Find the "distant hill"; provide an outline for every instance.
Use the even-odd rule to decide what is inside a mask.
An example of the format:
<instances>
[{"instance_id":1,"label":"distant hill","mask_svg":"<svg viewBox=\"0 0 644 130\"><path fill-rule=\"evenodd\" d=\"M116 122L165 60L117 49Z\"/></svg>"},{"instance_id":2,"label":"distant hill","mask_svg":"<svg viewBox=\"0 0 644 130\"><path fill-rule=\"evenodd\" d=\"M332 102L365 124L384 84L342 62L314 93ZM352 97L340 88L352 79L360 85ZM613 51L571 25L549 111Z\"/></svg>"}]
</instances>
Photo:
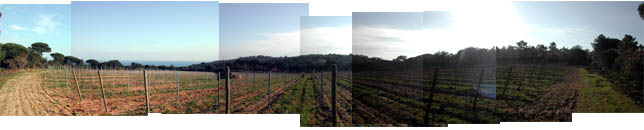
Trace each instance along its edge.
<instances>
[{"instance_id":1,"label":"distant hill","mask_svg":"<svg viewBox=\"0 0 644 130\"><path fill-rule=\"evenodd\" d=\"M328 54L323 55L321 54L311 54L309 55L303 55L292 57L274 57L261 55L257 56L241 57L236 59L215 61L206 63L195 64L184 67L178 67L179 70L192 71L203 71L214 72L223 71L225 66L230 66L232 71L267 71L271 70L276 71L301 72L321 71L329 71L332 64L337 64L339 70L351 70L352 55Z\"/></svg>"}]
</instances>

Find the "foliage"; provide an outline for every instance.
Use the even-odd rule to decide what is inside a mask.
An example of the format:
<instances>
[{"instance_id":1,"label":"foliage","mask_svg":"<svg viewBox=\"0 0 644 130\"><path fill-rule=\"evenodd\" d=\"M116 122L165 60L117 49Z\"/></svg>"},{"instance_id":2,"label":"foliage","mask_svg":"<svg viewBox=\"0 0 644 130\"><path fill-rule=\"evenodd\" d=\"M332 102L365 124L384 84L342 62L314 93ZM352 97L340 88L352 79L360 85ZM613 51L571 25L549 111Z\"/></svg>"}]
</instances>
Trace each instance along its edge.
<instances>
[{"instance_id":1,"label":"foliage","mask_svg":"<svg viewBox=\"0 0 644 130\"><path fill-rule=\"evenodd\" d=\"M116 60L109 60L111 61L104 62L99 64L99 67L102 68L122 68L125 66L121 64L120 61Z\"/></svg>"},{"instance_id":2,"label":"foliage","mask_svg":"<svg viewBox=\"0 0 644 130\"><path fill-rule=\"evenodd\" d=\"M625 93L630 97L642 103L642 86L644 81L642 81L643 75L642 73L644 68L642 62L642 52L637 49L642 48L635 39L635 38L629 35L625 35L621 40L604 36L605 35L599 35L592 44L595 51L592 53L593 67L598 69L604 77L608 77L611 82L615 84L617 89Z\"/></svg>"},{"instance_id":3,"label":"foliage","mask_svg":"<svg viewBox=\"0 0 644 130\"><path fill-rule=\"evenodd\" d=\"M640 4L638 7L638 11L640 16L644 21L644 3Z\"/></svg>"},{"instance_id":4,"label":"foliage","mask_svg":"<svg viewBox=\"0 0 644 130\"><path fill-rule=\"evenodd\" d=\"M28 49L23 46L19 44L11 43L7 43L3 45L2 46L2 50L5 56L0 65L1 67L12 69L23 68L27 65L27 61Z\"/></svg>"},{"instance_id":5,"label":"foliage","mask_svg":"<svg viewBox=\"0 0 644 130\"><path fill-rule=\"evenodd\" d=\"M4 60L6 55L2 48L3 48L3 43L0 43L0 61L3 61Z\"/></svg>"},{"instance_id":6,"label":"foliage","mask_svg":"<svg viewBox=\"0 0 644 130\"><path fill-rule=\"evenodd\" d=\"M310 72L316 70L328 70L332 64L338 64L338 69L343 70L350 70L352 60L350 55L329 54L325 55L317 54L312 54L310 55L304 55L293 57L279 57L261 56L263 55L256 56L242 57L232 60L225 60L206 63L195 64L184 67L176 67L180 70L193 71L223 71L224 66L230 66L232 70L239 71L266 71L273 70L271 71ZM156 66L148 66L152 68ZM172 67L164 67L168 69Z\"/></svg>"},{"instance_id":7,"label":"foliage","mask_svg":"<svg viewBox=\"0 0 644 130\"><path fill-rule=\"evenodd\" d=\"M130 66L132 69L137 69L145 67L141 64L134 62L132 62Z\"/></svg>"},{"instance_id":8,"label":"foliage","mask_svg":"<svg viewBox=\"0 0 644 130\"><path fill-rule=\"evenodd\" d=\"M93 68L98 68L100 63L100 62L94 59L90 59L84 62L88 64Z\"/></svg>"},{"instance_id":9,"label":"foliage","mask_svg":"<svg viewBox=\"0 0 644 130\"><path fill-rule=\"evenodd\" d=\"M59 53L53 53L49 55L54 59L51 61L53 65L61 65L64 60L65 60L65 56L63 54Z\"/></svg>"},{"instance_id":10,"label":"foliage","mask_svg":"<svg viewBox=\"0 0 644 130\"><path fill-rule=\"evenodd\" d=\"M83 65L83 60L75 57L73 56L65 56L64 59L63 64L66 65L75 65L73 66L79 65Z\"/></svg>"},{"instance_id":11,"label":"foliage","mask_svg":"<svg viewBox=\"0 0 644 130\"><path fill-rule=\"evenodd\" d=\"M589 50L585 49L578 45L574 46L569 49L565 47L557 48L556 42L551 42L547 48L545 45L539 44L535 46L529 46L527 42L523 41L518 41L516 46L511 46L503 47L497 50L497 59L498 63L546 63L563 64L584 66L589 64L591 59L588 57L590 52Z\"/></svg>"},{"instance_id":12,"label":"foliage","mask_svg":"<svg viewBox=\"0 0 644 130\"><path fill-rule=\"evenodd\" d=\"M31 44L31 47L29 48L28 65L28 66L32 68L39 67L43 67L45 66L46 58L45 60L42 56L42 53L51 52L51 48L48 45L48 44L40 42L38 42Z\"/></svg>"},{"instance_id":13,"label":"foliage","mask_svg":"<svg viewBox=\"0 0 644 130\"><path fill-rule=\"evenodd\" d=\"M41 42L38 42L31 44L31 49L35 51L36 52L43 53L47 52L51 52L51 48L48 45L48 44Z\"/></svg>"}]
</instances>

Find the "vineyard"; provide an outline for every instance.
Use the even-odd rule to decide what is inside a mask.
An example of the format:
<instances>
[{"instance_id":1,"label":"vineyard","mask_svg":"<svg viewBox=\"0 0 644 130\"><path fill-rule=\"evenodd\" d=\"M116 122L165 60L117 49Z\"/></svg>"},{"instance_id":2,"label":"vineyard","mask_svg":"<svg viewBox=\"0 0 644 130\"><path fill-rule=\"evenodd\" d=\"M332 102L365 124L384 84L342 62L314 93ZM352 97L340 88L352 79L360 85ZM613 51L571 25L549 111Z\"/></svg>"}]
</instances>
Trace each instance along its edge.
<instances>
[{"instance_id":1,"label":"vineyard","mask_svg":"<svg viewBox=\"0 0 644 130\"><path fill-rule=\"evenodd\" d=\"M352 126L353 121L352 112L352 84L351 71L337 72L336 71L335 78L332 71L319 71L311 74L309 78L310 78L303 87L302 98L306 98L306 89L311 90L308 94L308 98L312 99L310 102L314 105L310 105L315 108L315 112L309 114L314 114L315 120L310 126ZM333 108L335 106L336 110L334 113ZM334 85L334 78L335 80L335 88ZM333 104L334 100L335 104Z\"/></svg>"},{"instance_id":2,"label":"vineyard","mask_svg":"<svg viewBox=\"0 0 644 130\"><path fill-rule=\"evenodd\" d=\"M106 69L97 69L59 66L52 67L40 73L43 86L57 90L67 97L73 110L73 115L146 115L148 110L153 113L225 113L226 98L224 79L219 79L217 73L207 72L174 71L162 70L144 70ZM271 100L274 100L286 91L288 86L293 85L297 80L297 74L291 73L274 73L269 80L269 72L231 72L233 76L229 79L230 95L230 113L271 113L269 108Z\"/></svg>"},{"instance_id":3,"label":"vineyard","mask_svg":"<svg viewBox=\"0 0 644 130\"><path fill-rule=\"evenodd\" d=\"M154 70L98 69L59 66L50 68L40 73L43 86L54 89L69 100L73 115L145 115L149 113L200 113L221 114L225 113L242 114L301 114L301 126L447 126L447 124L493 124L501 122L524 121L571 121L571 114L577 110L579 98L589 100L589 95L582 95L588 83L581 78L589 72L577 72L584 69L559 65L534 65L515 64L511 65L485 65L427 68L420 70L398 71L365 71L361 72L343 71L338 72L336 68L315 71L310 73L264 72L246 72L242 71L206 72Z\"/></svg>"},{"instance_id":4,"label":"vineyard","mask_svg":"<svg viewBox=\"0 0 644 130\"><path fill-rule=\"evenodd\" d=\"M494 108L494 93L495 71L493 66L486 67L424 69L424 71L394 72L390 71L380 71L356 73L354 80L353 89L354 100L353 104L354 114L354 123L358 125L371 126L446 126L448 122L449 124L467 123L490 123L499 122L493 114Z\"/></svg>"},{"instance_id":5,"label":"vineyard","mask_svg":"<svg viewBox=\"0 0 644 130\"><path fill-rule=\"evenodd\" d=\"M578 77L575 77L577 73L574 68L560 65L499 65L497 73L498 78L497 81L497 106L500 110L498 114L502 121L506 122L511 121L572 121L572 112L574 111L578 93L576 87L582 86L576 82Z\"/></svg>"},{"instance_id":6,"label":"vineyard","mask_svg":"<svg viewBox=\"0 0 644 130\"><path fill-rule=\"evenodd\" d=\"M565 77L574 73L568 66L552 65L538 67L527 65L480 65L478 66L465 66L453 68L423 68L423 71L377 71L356 73L353 84L353 123L360 126L445 126L449 124L459 124L480 123L484 124L497 123L501 121L570 121L577 92L569 88L576 87L567 83L572 83L573 77Z\"/></svg>"}]
</instances>

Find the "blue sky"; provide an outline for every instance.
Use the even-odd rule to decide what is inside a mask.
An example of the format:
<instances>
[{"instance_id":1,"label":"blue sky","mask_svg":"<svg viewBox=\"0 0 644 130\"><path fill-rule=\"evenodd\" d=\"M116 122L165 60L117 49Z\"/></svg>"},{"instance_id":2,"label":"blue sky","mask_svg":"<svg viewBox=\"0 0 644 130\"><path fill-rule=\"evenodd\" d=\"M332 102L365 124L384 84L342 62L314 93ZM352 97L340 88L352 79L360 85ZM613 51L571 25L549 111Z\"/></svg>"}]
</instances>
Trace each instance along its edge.
<instances>
[{"instance_id":1,"label":"blue sky","mask_svg":"<svg viewBox=\"0 0 644 130\"><path fill-rule=\"evenodd\" d=\"M550 42L555 42L559 48L564 47L570 48L575 45L580 45L586 49L592 50L591 42L599 35L603 34L609 37L621 39L625 34L629 34L637 38L637 40L644 39L644 22L637 13L637 6L642 2L522 2L502 1L498 2L484 2L468 4L456 4L444 11L426 11L419 14L414 12L384 13L353 13L353 53L381 57L385 59L391 59L399 55L415 56L425 53L434 53L438 51L444 51L455 53L459 50L468 47L491 48L495 46L500 46L516 45L517 41L524 40L531 46L539 44L549 45Z\"/></svg>"},{"instance_id":2,"label":"blue sky","mask_svg":"<svg viewBox=\"0 0 644 130\"><path fill-rule=\"evenodd\" d=\"M626 34L634 35L641 44L644 37L644 21L639 16L637 12L637 6L643 2L640 1L634 1L630 2L514 2L514 6L524 24L526 24L528 29L528 34L542 40L547 43L539 43L546 44L553 41L560 46L562 45L569 48L578 44L587 49L592 49L591 43L599 34L603 34L609 37L621 39ZM538 43L528 43L535 46Z\"/></svg>"},{"instance_id":3,"label":"blue sky","mask_svg":"<svg viewBox=\"0 0 644 130\"><path fill-rule=\"evenodd\" d=\"M353 24L356 25L361 26L380 27L393 28L413 30L420 29L421 22L423 17L420 12L354 12L352 16L353 16Z\"/></svg>"},{"instance_id":4,"label":"blue sky","mask_svg":"<svg viewBox=\"0 0 644 130\"><path fill-rule=\"evenodd\" d=\"M31 46L32 43L39 42L47 43L52 48L52 52L58 52L68 56L71 52L71 47L70 4L24 4L18 5L6 4L4 5L0 4L0 12L2 12L2 18L0 18L0 29L2 32L0 35L0 42L5 43L17 43L27 47ZM47 56L50 54L45 54L47 58L52 59Z\"/></svg>"},{"instance_id":5,"label":"blue sky","mask_svg":"<svg viewBox=\"0 0 644 130\"><path fill-rule=\"evenodd\" d=\"M72 54L83 59L110 60L114 59L126 61L187 61L206 62L218 60L219 49L218 2L72 2L72 21L73 25L72 32Z\"/></svg>"},{"instance_id":6,"label":"blue sky","mask_svg":"<svg viewBox=\"0 0 644 130\"><path fill-rule=\"evenodd\" d=\"M300 19L300 52L302 55L313 54L350 54L352 51L352 16L301 16Z\"/></svg>"},{"instance_id":7,"label":"blue sky","mask_svg":"<svg viewBox=\"0 0 644 130\"><path fill-rule=\"evenodd\" d=\"M352 44L352 51L354 54L358 54L378 57L390 60L400 55L415 56L423 54L425 48L421 46L424 42L423 36L421 34L423 16L421 12L354 12L352 15Z\"/></svg>"},{"instance_id":8,"label":"blue sky","mask_svg":"<svg viewBox=\"0 0 644 130\"><path fill-rule=\"evenodd\" d=\"M300 16L308 16L308 3L222 3L220 9L220 53L221 59L231 59L246 56L258 55L277 56L296 56L300 54L299 47Z\"/></svg>"}]
</instances>

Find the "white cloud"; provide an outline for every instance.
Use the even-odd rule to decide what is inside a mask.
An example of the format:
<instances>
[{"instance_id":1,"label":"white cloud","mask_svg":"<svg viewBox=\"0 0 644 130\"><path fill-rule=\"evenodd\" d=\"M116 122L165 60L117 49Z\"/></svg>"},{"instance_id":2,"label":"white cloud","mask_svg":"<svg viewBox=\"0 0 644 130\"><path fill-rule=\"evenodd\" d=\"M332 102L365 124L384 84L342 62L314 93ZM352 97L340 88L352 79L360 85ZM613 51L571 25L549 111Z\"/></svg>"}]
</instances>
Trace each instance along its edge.
<instances>
[{"instance_id":1,"label":"white cloud","mask_svg":"<svg viewBox=\"0 0 644 130\"><path fill-rule=\"evenodd\" d=\"M10 28L14 30L20 31L28 29L29 28L21 26L19 25L12 24L11 23Z\"/></svg>"},{"instance_id":2,"label":"white cloud","mask_svg":"<svg viewBox=\"0 0 644 130\"><path fill-rule=\"evenodd\" d=\"M301 48L300 52L304 55L309 54L327 54L331 53L336 54L348 54L352 52L352 30L351 26L346 26L344 27L323 27L307 28L301 29L301 44L300 42Z\"/></svg>"},{"instance_id":3,"label":"white cloud","mask_svg":"<svg viewBox=\"0 0 644 130\"><path fill-rule=\"evenodd\" d=\"M540 33L556 33L556 35L567 35L579 33L587 32L591 30L591 28L586 26L581 26L577 27L564 27L546 28L532 28L536 31Z\"/></svg>"},{"instance_id":4,"label":"white cloud","mask_svg":"<svg viewBox=\"0 0 644 130\"><path fill-rule=\"evenodd\" d=\"M299 55L299 45L300 31L295 31L291 32L282 32L274 33L258 34L267 37L262 40L258 40L250 41L250 44L247 44L250 51L249 55L256 55L279 56L294 56Z\"/></svg>"},{"instance_id":5,"label":"white cloud","mask_svg":"<svg viewBox=\"0 0 644 130\"><path fill-rule=\"evenodd\" d=\"M44 14L40 14L36 19L35 24L36 26L32 28L32 31L42 34L51 31L55 29L62 24L61 23L61 22L54 20L55 15Z\"/></svg>"},{"instance_id":6,"label":"white cloud","mask_svg":"<svg viewBox=\"0 0 644 130\"><path fill-rule=\"evenodd\" d=\"M585 32L590 30L590 27L586 26L582 26L580 27L574 28L575 31Z\"/></svg>"},{"instance_id":7,"label":"white cloud","mask_svg":"<svg viewBox=\"0 0 644 130\"><path fill-rule=\"evenodd\" d=\"M39 15L39 19L36 23L36 25L41 26L47 27L51 29L52 29L61 24L60 22L56 21L53 20L54 15Z\"/></svg>"},{"instance_id":8,"label":"white cloud","mask_svg":"<svg viewBox=\"0 0 644 130\"><path fill-rule=\"evenodd\" d=\"M390 28L378 27L374 27L359 25L355 25L353 29L353 53L363 55L380 57L386 59L393 59L399 55L414 56L422 54L424 47L423 48L425 40L423 36L425 31L423 30L410 30Z\"/></svg>"}]
</instances>

